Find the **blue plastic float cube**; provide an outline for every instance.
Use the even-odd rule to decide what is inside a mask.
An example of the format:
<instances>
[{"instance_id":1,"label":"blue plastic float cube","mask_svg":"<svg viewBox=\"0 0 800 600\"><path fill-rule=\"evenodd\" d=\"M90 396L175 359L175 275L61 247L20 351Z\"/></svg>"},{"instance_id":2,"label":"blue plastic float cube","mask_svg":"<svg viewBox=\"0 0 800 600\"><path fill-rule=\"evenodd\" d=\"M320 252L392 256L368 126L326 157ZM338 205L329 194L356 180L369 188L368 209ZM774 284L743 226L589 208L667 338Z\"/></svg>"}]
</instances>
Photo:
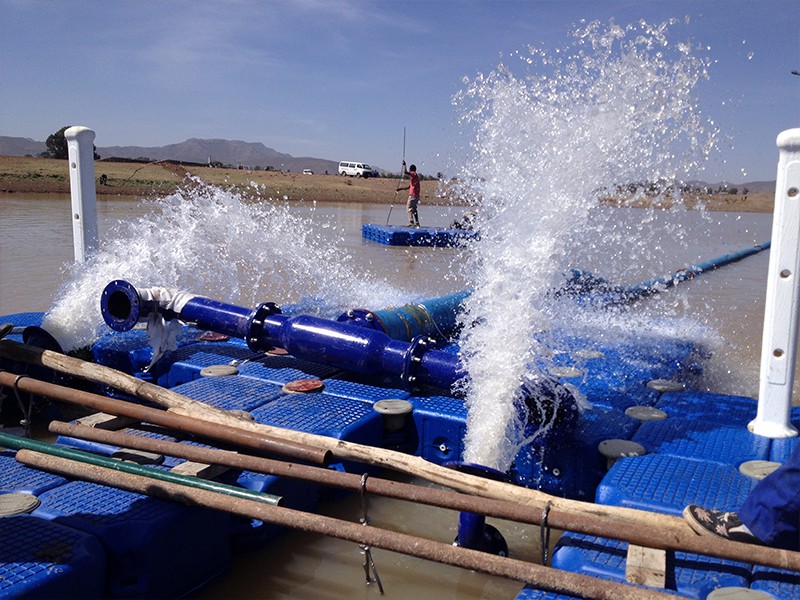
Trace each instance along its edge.
<instances>
[{"instance_id":1,"label":"blue plastic float cube","mask_svg":"<svg viewBox=\"0 0 800 600\"><path fill-rule=\"evenodd\" d=\"M11 450L0 451L0 494L13 493L27 493L37 496L51 489L67 483L65 478L26 466L16 461L16 452Z\"/></svg>"},{"instance_id":2,"label":"blue plastic float cube","mask_svg":"<svg viewBox=\"0 0 800 600\"><path fill-rule=\"evenodd\" d=\"M333 378L325 380L323 393L330 395L364 401L373 404L378 401L389 399L407 399L411 393L385 378L366 377L352 374L340 374Z\"/></svg>"},{"instance_id":3,"label":"blue plastic float cube","mask_svg":"<svg viewBox=\"0 0 800 600\"><path fill-rule=\"evenodd\" d=\"M656 405L657 408L667 413L670 418L675 418L691 420L698 419L720 422L730 426L738 425L744 427L756 417L757 402L750 398L687 390L683 392L669 392L662 395Z\"/></svg>"},{"instance_id":4,"label":"blue plastic float cube","mask_svg":"<svg viewBox=\"0 0 800 600\"><path fill-rule=\"evenodd\" d=\"M735 511L739 508L755 484L754 480L741 474L736 467L713 462L694 460L665 455L649 454L642 456L617 459L598 487L596 497L597 503L627 507L666 513L680 516L684 507L691 503L720 510Z\"/></svg>"},{"instance_id":5,"label":"blue plastic float cube","mask_svg":"<svg viewBox=\"0 0 800 600\"><path fill-rule=\"evenodd\" d=\"M743 563L722 560L684 552L675 551L667 553L665 590L670 590L689 598L705 599L710 592L719 587L748 587L750 566ZM608 578L625 583L626 563L628 543L620 541L568 532L562 535L554 551L552 565L555 568L591 576Z\"/></svg>"},{"instance_id":6,"label":"blue plastic float cube","mask_svg":"<svg viewBox=\"0 0 800 600\"><path fill-rule=\"evenodd\" d=\"M755 435L742 426L727 426L711 420L699 419L669 418L665 420L644 422L633 437L633 441L642 444L649 453L662 454L721 463L738 467L741 463L752 460L769 460L770 440L762 436Z\"/></svg>"},{"instance_id":7,"label":"blue plastic float cube","mask_svg":"<svg viewBox=\"0 0 800 600\"><path fill-rule=\"evenodd\" d=\"M413 418L417 430L419 445L416 454L429 461L439 464L447 462L463 461L464 439L466 431L466 420L467 410L463 400L447 396L412 396L407 399L413 404Z\"/></svg>"},{"instance_id":8,"label":"blue plastic float cube","mask_svg":"<svg viewBox=\"0 0 800 600\"><path fill-rule=\"evenodd\" d=\"M295 393L283 396L252 411L253 416L257 422L273 426L322 435L367 445L379 445L382 438L383 425L382 418L368 403L344 398L334 397L321 393Z\"/></svg>"},{"instance_id":9,"label":"blue plastic float cube","mask_svg":"<svg viewBox=\"0 0 800 600\"><path fill-rule=\"evenodd\" d=\"M273 401L283 395L280 385L248 377L237 375L227 376L203 377L182 385L175 387L173 391L218 409L229 411L234 410L251 412L257 408Z\"/></svg>"},{"instance_id":10,"label":"blue plastic float cube","mask_svg":"<svg viewBox=\"0 0 800 600\"><path fill-rule=\"evenodd\" d=\"M281 386L298 379L318 379L323 380L334 376L339 372L338 368L297 358L288 355L273 355L267 354L262 356L256 361L248 362L238 367L241 376L254 378L270 382Z\"/></svg>"},{"instance_id":11,"label":"blue plastic float cube","mask_svg":"<svg viewBox=\"0 0 800 600\"><path fill-rule=\"evenodd\" d=\"M246 346L243 341L234 340L219 342L199 342L179 347L177 350L165 354L159 361L159 375L157 383L164 387L172 387L195 380L201 377L201 371L207 367L219 365L231 365L260 357Z\"/></svg>"},{"instance_id":12,"label":"blue plastic float cube","mask_svg":"<svg viewBox=\"0 0 800 600\"><path fill-rule=\"evenodd\" d=\"M29 515L18 515L0 518L0 598L19 598L57 600L70 600L79 596L83 598L105 598L106 557L102 546L96 538L84 532Z\"/></svg>"},{"instance_id":13,"label":"blue plastic float cube","mask_svg":"<svg viewBox=\"0 0 800 600\"><path fill-rule=\"evenodd\" d=\"M753 569L751 585L751 589L765 592L773 596L782 600L800 600L800 572L777 569L756 565Z\"/></svg>"},{"instance_id":14,"label":"blue plastic float cube","mask_svg":"<svg viewBox=\"0 0 800 600\"><path fill-rule=\"evenodd\" d=\"M594 500L596 488L607 470L607 459L598 450L599 442L608 439L629 439L639 422L620 411L596 406L582 413L574 430L564 437L531 444L520 451L511 470L511 475L518 484L543 491L558 496L590 501Z\"/></svg>"},{"instance_id":15,"label":"blue plastic float cube","mask_svg":"<svg viewBox=\"0 0 800 600\"><path fill-rule=\"evenodd\" d=\"M83 481L75 481L40 495L41 504L32 514L93 535L102 543L107 557L108 573L106 595L117 598L136 597L177 597L185 594L225 571L230 566L230 549L228 541L229 518L227 514L197 507L191 507Z\"/></svg>"}]
</instances>

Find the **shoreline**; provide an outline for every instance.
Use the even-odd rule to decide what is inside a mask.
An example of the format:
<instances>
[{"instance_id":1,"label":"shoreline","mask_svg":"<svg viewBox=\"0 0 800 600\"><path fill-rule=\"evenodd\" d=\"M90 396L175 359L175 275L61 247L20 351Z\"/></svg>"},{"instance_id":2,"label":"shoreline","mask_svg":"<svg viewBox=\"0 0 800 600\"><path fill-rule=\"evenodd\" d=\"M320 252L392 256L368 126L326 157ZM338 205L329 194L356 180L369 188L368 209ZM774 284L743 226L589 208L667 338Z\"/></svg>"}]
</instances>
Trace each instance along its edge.
<instances>
[{"instance_id":1,"label":"shoreline","mask_svg":"<svg viewBox=\"0 0 800 600\"><path fill-rule=\"evenodd\" d=\"M397 192L398 180L391 178L371 178L365 179L321 174L305 175L301 173L187 166L164 162L152 163L115 162L99 160L95 162L96 181L104 174L108 183L96 186L97 195L107 199L117 196L150 198L168 195L185 186L191 186L194 177L205 183L235 191L250 199L358 203L405 204L405 190ZM0 156L0 199L6 194L70 194L67 160L26 157ZM684 200L685 208L692 209L702 206L711 211L750 212L773 212L774 192L760 192L743 195L722 194L687 195ZM439 180L422 180L420 203L431 205L448 205L467 206L467 202L442 193ZM599 198L601 205L645 208L655 204L644 196L636 199ZM669 209L674 204L669 198L661 198L655 207Z\"/></svg>"}]
</instances>

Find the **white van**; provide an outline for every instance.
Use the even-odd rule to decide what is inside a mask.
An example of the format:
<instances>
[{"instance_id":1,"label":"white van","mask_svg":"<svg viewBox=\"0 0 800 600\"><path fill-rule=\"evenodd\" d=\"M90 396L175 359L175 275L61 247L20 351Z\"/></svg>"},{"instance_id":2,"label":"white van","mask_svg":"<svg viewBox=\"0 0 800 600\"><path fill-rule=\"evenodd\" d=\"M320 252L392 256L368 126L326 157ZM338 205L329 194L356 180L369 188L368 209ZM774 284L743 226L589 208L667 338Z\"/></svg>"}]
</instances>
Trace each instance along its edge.
<instances>
[{"instance_id":1,"label":"white van","mask_svg":"<svg viewBox=\"0 0 800 600\"><path fill-rule=\"evenodd\" d=\"M357 162L341 161L339 165L338 171L340 175L360 177L366 178L371 176L372 170L369 164Z\"/></svg>"}]
</instances>

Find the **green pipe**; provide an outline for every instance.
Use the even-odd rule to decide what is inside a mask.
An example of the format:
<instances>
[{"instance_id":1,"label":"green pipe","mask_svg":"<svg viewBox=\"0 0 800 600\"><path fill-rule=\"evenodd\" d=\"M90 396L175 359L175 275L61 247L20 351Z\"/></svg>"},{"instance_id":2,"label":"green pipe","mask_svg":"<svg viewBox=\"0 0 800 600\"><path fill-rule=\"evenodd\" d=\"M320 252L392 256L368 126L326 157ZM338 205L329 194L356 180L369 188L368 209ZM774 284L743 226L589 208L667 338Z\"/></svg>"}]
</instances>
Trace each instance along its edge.
<instances>
[{"instance_id":1,"label":"green pipe","mask_svg":"<svg viewBox=\"0 0 800 600\"><path fill-rule=\"evenodd\" d=\"M0 446L16 450L25 449L127 473L146 477L175 484L224 494L232 497L252 500L275 506L282 505L282 497L258 492L225 484L170 472L96 455L86 452L67 448L0 432Z\"/></svg>"}]
</instances>

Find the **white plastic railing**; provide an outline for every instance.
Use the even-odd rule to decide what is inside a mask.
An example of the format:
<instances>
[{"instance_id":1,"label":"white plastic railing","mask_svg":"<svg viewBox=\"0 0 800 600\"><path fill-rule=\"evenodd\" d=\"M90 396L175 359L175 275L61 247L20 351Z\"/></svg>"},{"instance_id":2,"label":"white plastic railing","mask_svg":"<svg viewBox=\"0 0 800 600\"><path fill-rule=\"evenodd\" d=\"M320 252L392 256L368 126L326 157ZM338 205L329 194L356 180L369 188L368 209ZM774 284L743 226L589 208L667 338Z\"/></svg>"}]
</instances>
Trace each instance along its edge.
<instances>
[{"instance_id":1,"label":"white plastic railing","mask_svg":"<svg viewBox=\"0 0 800 600\"><path fill-rule=\"evenodd\" d=\"M94 159L94 146L95 132L87 127L75 126L67 129L64 134L67 141L69 163L71 198L74 251L75 262L84 262L88 253L97 249L98 245Z\"/></svg>"},{"instance_id":2,"label":"white plastic railing","mask_svg":"<svg viewBox=\"0 0 800 600\"><path fill-rule=\"evenodd\" d=\"M779 159L776 184L775 200L762 346L757 416L748 427L756 434L772 438L782 438L796 436L798 432L790 421L798 335L798 312L800 308L800 129L791 129L782 132L778 137Z\"/></svg>"}]
</instances>

